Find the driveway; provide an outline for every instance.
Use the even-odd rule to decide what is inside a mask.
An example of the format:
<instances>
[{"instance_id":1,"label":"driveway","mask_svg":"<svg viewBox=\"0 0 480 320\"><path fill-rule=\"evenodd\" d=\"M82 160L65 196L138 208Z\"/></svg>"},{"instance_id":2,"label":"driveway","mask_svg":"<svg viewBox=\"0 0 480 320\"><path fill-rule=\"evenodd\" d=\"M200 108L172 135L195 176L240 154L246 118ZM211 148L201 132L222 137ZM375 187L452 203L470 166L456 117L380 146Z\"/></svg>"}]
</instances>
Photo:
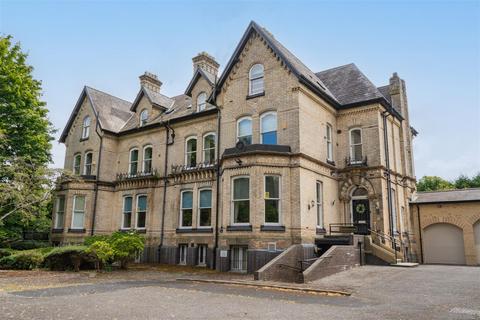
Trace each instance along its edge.
<instances>
[{"instance_id":1,"label":"driveway","mask_svg":"<svg viewBox=\"0 0 480 320\"><path fill-rule=\"evenodd\" d=\"M480 319L480 267L421 266L416 268L402 268L366 266L337 274L309 284L310 287L352 291L352 296L337 297L245 286L204 283L194 283L175 281L175 272L166 276L162 273L140 272L133 277L111 276L105 281L89 281L86 277L84 283L73 283L57 284L52 288L25 288L20 291L0 290L0 312L2 319L224 319L429 319ZM208 273L201 277L209 278Z\"/></svg>"}]
</instances>

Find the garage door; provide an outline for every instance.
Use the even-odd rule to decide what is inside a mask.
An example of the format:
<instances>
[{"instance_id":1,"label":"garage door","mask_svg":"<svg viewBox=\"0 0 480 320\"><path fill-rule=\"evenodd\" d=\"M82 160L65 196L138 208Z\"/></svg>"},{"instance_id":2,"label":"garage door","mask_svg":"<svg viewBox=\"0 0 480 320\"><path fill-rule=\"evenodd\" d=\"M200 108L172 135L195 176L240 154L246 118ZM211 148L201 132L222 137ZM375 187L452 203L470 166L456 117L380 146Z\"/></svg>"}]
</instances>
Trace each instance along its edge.
<instances>
[{"instance_id":1,"label":"garage door","mask_svg":"<svg viewBox=\"0 0 480 320\"><path fill-rule=\"evenodd\" d=\"M424 229L423 238L424 257L425 263L452 264L459 264L461 265L466 264L462 229L450 224L441 223L431 225Z\"/></svg>"}]
</instances>

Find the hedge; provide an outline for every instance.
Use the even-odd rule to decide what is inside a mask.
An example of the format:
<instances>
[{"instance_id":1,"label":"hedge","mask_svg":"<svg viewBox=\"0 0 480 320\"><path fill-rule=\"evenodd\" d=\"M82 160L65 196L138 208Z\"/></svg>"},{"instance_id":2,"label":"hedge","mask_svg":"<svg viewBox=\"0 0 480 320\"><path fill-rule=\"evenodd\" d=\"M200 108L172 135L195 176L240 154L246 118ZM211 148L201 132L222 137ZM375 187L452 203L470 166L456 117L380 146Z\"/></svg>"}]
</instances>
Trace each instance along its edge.
<instances>
[{"instance_id":1,"label":"hedge","mask_svg":"<svg viewBox=\"0 0 480 320\"><path fill-rule=\"evenodd\" d=\"M33 249L50 247L50 243L45 241L29 240L22 240L20 241L14 242L10 244L11 249L18 250L29 250Z\"/></svg>"},{"instance_id":2,"label":"hedge","mask_svg":"<svg viewBox=\"0 0 480 320\"><path fill-rule=\"evenodd\" d=\"M1 248L0 251L0 259L7 256L12 255L15 251L9 248Z\"/></svg>"},{"instance_id":3,"label":"hedge","mask_svg":"<svg viewBox=\"0 0 480 320\"><path fill-rule=\"evenodd\" d=\"M94 267L95 257L85 251L87 248L87 246L65 246L55 248L48 253L45 257L43 265L51 270L57 270L61 271L66 270L71 270L78 271L81 269L93 269Z\"/></svg>"},{"instance_id":4,"label":"hedge","mask_svg":"<svg viewBox=\"0 0 480 320\"><path fill-rule=\"evenodd\" d=\"M0 269L14 269L29 270L34 269L40 267L43 261L44 261L44 257L42 253L38 250L27 250L23 251L19 251L4 257L0 259Z\"/></svg>"}]
</instances>

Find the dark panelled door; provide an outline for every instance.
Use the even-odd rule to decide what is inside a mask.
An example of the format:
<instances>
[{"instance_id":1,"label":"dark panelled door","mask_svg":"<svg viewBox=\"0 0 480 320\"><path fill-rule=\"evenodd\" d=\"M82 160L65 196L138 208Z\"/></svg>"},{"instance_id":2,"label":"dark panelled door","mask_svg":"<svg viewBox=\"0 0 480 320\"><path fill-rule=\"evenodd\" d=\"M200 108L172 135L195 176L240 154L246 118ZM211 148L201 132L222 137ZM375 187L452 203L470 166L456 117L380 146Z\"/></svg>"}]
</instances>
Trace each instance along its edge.
<instances>
[{"instance_id":1,"label":"dark panelled door","mask_svg":"<svg viewBox=\"0 0 480 320\"><path fill-rule=\"evenodd\" d=\"M368 229L370 229L370 218L369 199L356 199L352 200L353 212L353 222L357 229L357 234L369 234Z\"/></svg>"}]
</instances>

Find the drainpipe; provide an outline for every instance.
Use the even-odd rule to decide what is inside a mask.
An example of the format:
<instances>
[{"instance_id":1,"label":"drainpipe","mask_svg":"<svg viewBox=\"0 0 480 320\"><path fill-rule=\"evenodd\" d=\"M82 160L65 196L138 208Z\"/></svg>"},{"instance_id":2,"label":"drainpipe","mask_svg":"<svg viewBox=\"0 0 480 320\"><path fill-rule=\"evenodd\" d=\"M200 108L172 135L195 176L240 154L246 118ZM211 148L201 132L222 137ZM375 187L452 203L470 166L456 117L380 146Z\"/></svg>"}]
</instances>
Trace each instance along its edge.
<instances>
[{"instance_id":1,"label":"drainpipe","mask_svg":"<svg viewBox=\"0 0 480 320\"><path fill-rule=\"evenodd\" d=\"M387 187L387 195L388 209L390 230L390 234L393 240L394 239L393 228L392 206L391 187L390 162L389 164L389 147L388 143L387 122L387 117L391 114L387 111L382 112L384 131L384 139L385 157L386 165ZM395 250L395 256L396 254L396 247Z\"/></svg>"},{"instance_id":2,"label":"drainpipe","mask_svg":"<svg viewBox=\"0 0 480 320\"><path fill-rule=\"evenodd\" d=\"M420 259L421 263L424 263L423 256L424 258L423 251L422 232L421 223L420 216L421 218L420 212L420 208L418 204L416 205L417 209L418 229L419 233L420 253Z\"/></svg>"},{"instance_id":3,"label":"drainpipe","mask_svg":"<svg viewBox=\"0 0 480 320\"><path fill-rule=\"evenodd\" d=\"M95 132L99 135L100 141L99 151L98 156L97 167L95 180L94 193L93 210L92 214L91 233L89 233L93 236L94 235L94 231L96 215L97 204L98 192L98 185L100 170L101 161L102 157L103 141L103 135L98 132L99 123L97 118L95 129Z\"/></svg>"},{"instance_id":4,"label":"drainpipe","mask_svg":"<svg viewBox=\"0 0 480 320\"><path fill-rule=\"evenodd\" d=\"M170 127L168 119L167 122L164 122L164 126L166 131L165 150L164 173L163 181L164 181L163 188L162 210L161 217L162 215L161 226L160 243L158 248L159 258L159 263L161 258L161 249L163 245L164 239L165 214L166 212L166 196L167 192L168 176L167 172L168 168L168 147L174 143L175 133L174 129ZM171 135L171 142L170 140Z\"/></svg>"},{"instance_id":5,"label":"drainpipe","mask_svg":"<svg viewBox=\"0 0 480 320\"><path fill-rule=\"evenodd\" d=\"M218 247L219 229L219 218L220 186L221 171L220 150L220 133L221 113L219 108L217 106L217 136L216 134L217 139L216 144L217 142L217 152L216 159L217 157L216 174L216 210L215 217L216 215L215 222L215 235L213 253L213 269L216 269L217 265L217 251Z\"/></svg>"}]
</instances>

